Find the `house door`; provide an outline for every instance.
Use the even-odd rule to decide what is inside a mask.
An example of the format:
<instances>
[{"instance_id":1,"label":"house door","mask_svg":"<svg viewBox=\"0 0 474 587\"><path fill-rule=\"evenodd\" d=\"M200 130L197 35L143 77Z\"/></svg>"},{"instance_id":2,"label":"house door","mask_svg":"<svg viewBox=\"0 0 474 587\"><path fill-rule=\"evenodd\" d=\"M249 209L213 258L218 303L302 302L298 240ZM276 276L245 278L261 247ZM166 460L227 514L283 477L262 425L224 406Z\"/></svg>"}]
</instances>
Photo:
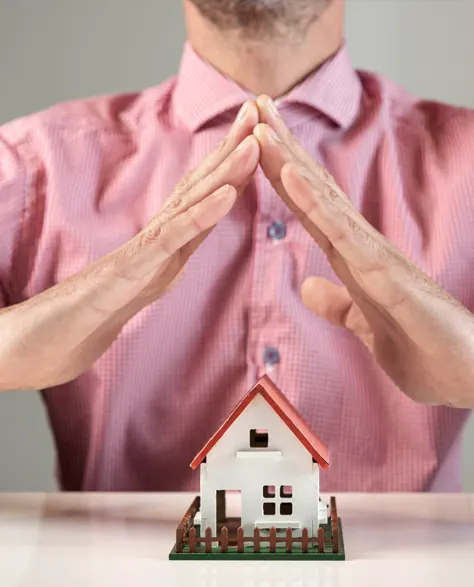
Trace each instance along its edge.
<instances>
[{"instance_id":1,"label":"house door","mask_svg":"<svg viewBox=\"0 0 474 587\"><path fill-rule=\"evenodd\" d=\"M216 490L216 514L217 530L219 534L221 530L225 525L228 529L229 533L229 537L237 537L237 528L241 525L242 505L242 498L240 490Z\"/></svg>"}]
</instances>

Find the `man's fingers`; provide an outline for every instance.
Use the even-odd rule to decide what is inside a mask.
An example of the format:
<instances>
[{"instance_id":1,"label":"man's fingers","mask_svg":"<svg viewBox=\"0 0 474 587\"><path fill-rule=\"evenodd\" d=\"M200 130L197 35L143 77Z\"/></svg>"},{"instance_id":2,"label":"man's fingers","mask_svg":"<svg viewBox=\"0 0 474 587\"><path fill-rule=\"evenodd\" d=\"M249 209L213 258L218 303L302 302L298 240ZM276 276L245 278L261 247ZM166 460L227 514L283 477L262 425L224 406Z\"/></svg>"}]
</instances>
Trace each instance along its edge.
<instances>
[{"instance_id":1,"label":"man's fingers","mask_svg":"<svg viewBox=\"0 0 474 587\"><path fill-rule=\"evenodd\" d=\"M319 167L312 161L310 166L304 164L280 139L273 129L265 124L260 124L253 130L261 146L261 162L262 168L282 199L294 213L308 232L327 254L331 256L332 249L336 250L348 263L361 272L371 272L385 268L389 260L401 257L392 245L378 233L352 205L350 201L329 175L321 172Z\"/></svg>"},{"instance_id":2,"label":"man's fingers","mask_svg":"<svg viewBox=\"0 0 474 587\"><path fill-rule=\"evenodd\" d=\"M287 192L282 180L282 170L285 165L290 162L298 163L298 161L276 134L274 130L266 124L260 124L255 128L254 133L260 144L261 153L260 158L260 163L263 171L281 198L300 221L318 244L327 253L331 247L326 236L313 224L309 220L293 199Z\"/></svg>"},{"instance_id":3,"label":"man's fingers","mask_svg":"<svg viewBox=\"0 0 474 587\"><path fill-rule=\"evenodd\" d=\"M218 147L206 157L200 165L184 176L174 189L172 194L165 202L164 207L171 216L178 213L187 207L192 206L203 195L198 191L192 191L196 186L216 171L221 164L226 161L244 140L252 134L253 129L258 122L258 110L254 101L247 101L243 106L232 126L230 131Z\"/></svg>"},{"instance_id":4,"label":"man's fingers","mask_svg":"<svg viewBox=\"0 0 474 587\"><path fill-rule=\"evenodd\" d=\"M297 159L269 125L261 123L255 127L253 132L260 144L261 150L260 163L264 172L267 177L274 185L281 181L281 170L284 165L289 162L299 163Z\"/></svg>"},{"instance_id":5,"label":"man's fingers","mask_svg":"<svg viewBox=\"0 0 474 587\"><path fill-rule=\"evenodd\" d=\"M157 246L157 262L163 261L189 243L197 239L196 246L202 242L209 232L231 209L235 202L237 195L237 190L232 185L225 185L217 190L204 200L196 204L164 225L156 242Z\"/></svg>"},{"instance_id":6,"label":"man's fingers","mask_svg":"<svg viewBox=\"0 0 474 587\"><path fill-rule=\"evenodd\" d=\"M184 246L189 246L183 253L183 263L191 252L195 250L209 232L232 208L240 188L246 184L258 165L260 150L258 140L251 134L213 171L181 198L181 204L166 207L135 237L118 250L114 257L115 272L129 280L138 280L154 272Z\"/></svg>"},{"instance_id":7,"label":"man's fingers","mask_svg":"<svg viewBox=\"0 0 474 587\"><path fill-rule=\"evenodd\" d=\"M228 134L217 148L206 157L200 165L188 174L186 188L187 190L211 173L241 144L244 139L252 134L253 129L258 122L259 114L255 102L248 100L242 107Z\"/></svg>"},{"instance_id":8,"label":"man's fingers","mask_svg":"<svg viewBox=\"0 0 474 587\"><path fill-rule=\"evenodd\" d=\"M149 242L153 241L162 243L162 246L172 254L185 243L193 239L199 233L199 226L195 224L196 210L204 212L208 215L202 222L201 231L205 230L219 221L229 210L223 212L215 204L216 193L220 193L220 188L227 185L233 187L233 193L237 193L238 188L247 182L249 177L255 172L259 158L259 145L255 137L249 136L241 144L222 164L208 176L201 181L189 192L188 205L171 217L167 213L166 208L152 221L143 234L143 239ZM180 245L176 246L166 239L164 235L172 232L168 227L182 227L179 239L184 239Z\"/></svg>"},{"instance_id":9,"label":"man's fingers","mask_svg":"<svg viewBox=\"0 0 474 587\"><path fill-rule=\"evenodd\" d=\"M285 192L298 210L300 220L311 235L317 240L321 232L330 244L350 266L363 274L385 271L393 265L392 261L400 262L404 260L403 255L368 223L362 215L357 212L337 187L314 177L304 168L291 163L284 166L281 173L281 179Z\"/></svg>"},{"instance_id":10,"label":"man's fingers","mask_svg":"<svg viewBox=\"0 0 474 587\"><path fill-rule=\"evenodd\" d=\"M237 197L237 191L233 186L224 185L215 192L182 213L160 225L153 225L148 229L142 232L115 252L113 264L114 272L128 281L141 281L156 274L176 252L192 243L191 252L202 242L218 221L230 211Z\"/></svg>"},{"instance_id":11,"label":"man's fingers","mask_svg":"<svg viewBox=\"0 0 474 587\"><path fill-rule=\"evenodd\" d=\"M228 184L234 186L237 190L247 183L257 168L260 152L260 147L258 142L255 137L251 135L246 138L219 166L196 184L182 197L187 200L187 205L182 207L182 211L204 199L224 184Z\"/></svg>"},{"instance_id":12,"label":"man's fingers","mask_svg":"<svg viewBox=\"0 0 474 587\"><path fill-rule=\"evenodd\" d=\"M173 202L162 209L142 232L145 234L145 239L150 241L157 238L163 226L181 215L185 215L190 208L202 202L224 185L231 185L237 190L248 182L250 177L255 171L258 164L260 150L258 142L255 137L249 136L212 172L179 198L175 198Z\"/></svg>"},{"instance_id":13,"label":"man's fingers","mask_svg":"<svg viewBox=\"0 0 474 587\"><path fill-rule=\"evenodd\" d=\"M267 96L260 96L257 100L257 104L259 111L259 118L260 122L268 125L274 130L278 138L287 148L291 154L294 160L299 162L303 165L313 168L316 172L329 181L334 181L328 172L322 167L316 164L308 152L301 145L287 127L283 118L279 113L273 101Z\"/></svg>"}]
</instances>

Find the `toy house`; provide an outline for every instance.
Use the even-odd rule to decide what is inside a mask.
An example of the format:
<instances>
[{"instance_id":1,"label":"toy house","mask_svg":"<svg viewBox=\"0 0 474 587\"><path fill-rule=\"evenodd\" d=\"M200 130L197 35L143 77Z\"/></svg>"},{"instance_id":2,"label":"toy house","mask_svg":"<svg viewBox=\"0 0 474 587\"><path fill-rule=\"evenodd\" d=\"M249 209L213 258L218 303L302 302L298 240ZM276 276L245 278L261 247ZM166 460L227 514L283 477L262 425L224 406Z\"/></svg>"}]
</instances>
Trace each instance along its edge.
<instances>
[{"instance_id":1,"label":"toy house","mask_svg":"<svg viewBox=\"0 0 474 587\"><path fill-rule=\"evenodd\" d=\"M319 558L344 558L344 554L334 498L331 498L331 508L319 497L319 472L329 466L328 448L307 425L294 407L268 376L264 376L244 397L191 463L191 468L200 472L200 494L177 529L177 542L169 558L198 558L198 554L228 556L232 553L241 558L246 554L271 556L282 555L280 544L285 543L285 554L307 556L312 554ZM237 516L230 515L228 508L230 501L237 504Z\"/></svg>"}]
</instances>

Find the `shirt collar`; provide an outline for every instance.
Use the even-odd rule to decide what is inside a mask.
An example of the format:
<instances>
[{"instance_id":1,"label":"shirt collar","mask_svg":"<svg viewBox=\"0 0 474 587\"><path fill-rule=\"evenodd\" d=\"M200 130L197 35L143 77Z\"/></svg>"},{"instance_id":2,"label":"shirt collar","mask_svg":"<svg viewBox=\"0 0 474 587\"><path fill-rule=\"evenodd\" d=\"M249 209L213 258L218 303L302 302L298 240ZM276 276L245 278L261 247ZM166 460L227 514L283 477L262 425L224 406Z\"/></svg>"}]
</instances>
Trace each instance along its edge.
<instances>
[{"instance_id":1,"label":"shirt collar","mask_svg":"<svg viewBox=\"0 0 474 587\"><path fill-rule=\"evenodd\" d=\"M200 57L187 41L184 49L179 74L177 78L172 98L174 112L178 118L191 132L195 132L204 125L219 117L236 114L237 109L249 98L254 97L233 81L222 74ZM361 80L351 64L346 46L344 43L337 53L306 79L278 101L281 106L297 105L310 107L325 115L342 128L349 128L355 120L359 112L362 89Z\"/></svg>"},{"instance_id":2,"label":"shirt collar","mask_svg":"<svg viewBox=\"0 0 474 587\"><path fill-rule=\"evenodd\" d=\"M360 77L352 65L348 53L347 47L344 43L337 53L323 64L320 68L308 77L281 100L281 104L299 104L310 107L325 115L342 128L347 129L354 123L360 111L362 92L362 85Z\"/></svg>"}]
</instances>

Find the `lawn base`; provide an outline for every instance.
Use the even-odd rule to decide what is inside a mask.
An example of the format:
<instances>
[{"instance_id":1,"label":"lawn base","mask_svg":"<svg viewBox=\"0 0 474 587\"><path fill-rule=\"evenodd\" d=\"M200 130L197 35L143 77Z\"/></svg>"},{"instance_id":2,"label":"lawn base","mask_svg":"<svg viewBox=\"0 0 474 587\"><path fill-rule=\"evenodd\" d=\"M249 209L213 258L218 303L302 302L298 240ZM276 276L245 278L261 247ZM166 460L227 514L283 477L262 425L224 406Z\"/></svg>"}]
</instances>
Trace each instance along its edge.
<instances>
[{"instance_id":1,"label":"lawn base","mask_svg":"<svg viewBox=\"0 0 474 587\"><path fill-rule=\"evenodd\" d=\"M254 552L254 543L250 540L244 542L240 553L234 541L227 544L227 552L222 552L222 546L217 542L209 543L207 550L204 541L194 543L195 552L191 552L189 542L183 541L179 553L176 547L178 543L175 543L169 555L169 560L292 560L299 561L303 560L324 561L345 561L345 550L341 518L337 516L335 498L331 498L332 515L333 521L337 520L338 541L337 552L333 552L333 547L331 541L333 526L331 519L325 524L320 525L324 532L324 551L319 553L317 543L310 543L306 552L304 552L301 542L296 542L291 545L292 551L288 552L286 542L277 542L272 553L269 541L262 541L258 552ZM193 528L197 529L196 536L200 538L198 528L193 525L194 514L199 510L199 498L196 498L180 524L181 528L186 519L188 523L186 533L187 537Z\"/></svg>"}]
</instances>

